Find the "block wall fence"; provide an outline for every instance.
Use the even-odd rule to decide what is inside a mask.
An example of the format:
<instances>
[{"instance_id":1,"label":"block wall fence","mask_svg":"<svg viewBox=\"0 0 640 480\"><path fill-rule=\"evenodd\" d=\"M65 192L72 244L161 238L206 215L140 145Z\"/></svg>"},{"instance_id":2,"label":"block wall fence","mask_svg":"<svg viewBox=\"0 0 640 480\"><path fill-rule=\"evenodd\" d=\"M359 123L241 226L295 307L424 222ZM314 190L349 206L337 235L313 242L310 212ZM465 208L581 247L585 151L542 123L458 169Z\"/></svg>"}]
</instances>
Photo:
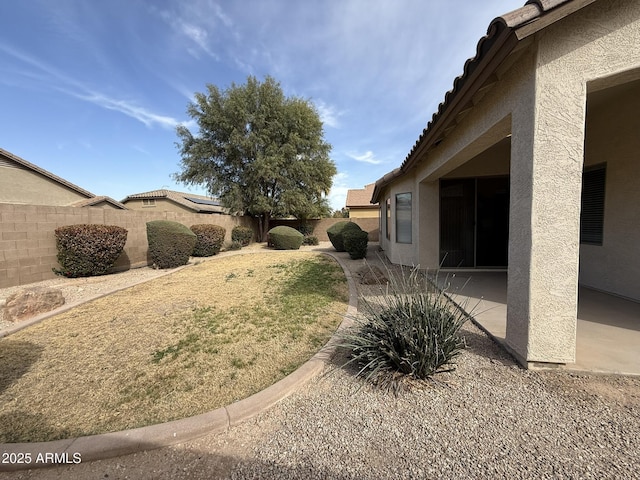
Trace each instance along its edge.
<instances>
[{"instance_id":1,"label":"block wall fence","mask_svg":"<svg viewBox=\"0 0 640 480\"><path fill-rule=\"evenodd\" d=\"M52 268L59 268L54 231L61 226L77 224L95 224L116 225L127 229L128 233L124 251L116 263L114 270L118 271L149 265L146 223L153 220L169 220L181 223L189 227L195 224L213 224L223 226L226 230L225 241L231 242L231 231L234 226L239 225L250 227L257 231L255 218L247 217L239 217L227 215L125 210L29 205L0 204L0 289L55 278ZM347 219L323 219L310 221L320 241L327 241L326 229L338 221ZM378 219L349 219L356 222L365 230L370 232L370 241L377 241ZM271 227L281 224L289 225L295 227L299 221L271 221Z\"/></svg>"},{"instance_id":2,"label":"block wall fence","mask_svg":"<svg viewBox=\"0 0 640 480\"><path fill-rule=\"evenodd\" d=\"M304 221L313 227L313 235L317 236L319 241L329 241L326 230L337 222L346 221L350 221L356 223L365 231L369 232L369 241L374 242L379 241L379 222L378 218L321 218L323 219L309 220ZM270 228L280 225L285 225L297 229L303 221L292 219L276 219L270 221Z\"/></svg>"},{"instance_id":3,"label":"block wall fence","mask_svg":"<svg viewBox=\"0 0 640 480\"><path fill-rule=\"evenodd\" d=\"M148 265L148 248L146 232L146 222L154 220L173 220L189 227L195 224L215 224L226 228L226 241L230 241L232 228L237 225L241 225L253 227L253 219L246 217L237 217L214 214L210 215L157 211L149 212L145 211L49 206L0 204L0 288L31 283L54 278L53 268L61 268L56 259L57 253L54 231L57 227L76 224L95 224L116 225L127 229L128 233L124 251L116 263L114 270L124 270Z\"/></svg>"}]
</instances>

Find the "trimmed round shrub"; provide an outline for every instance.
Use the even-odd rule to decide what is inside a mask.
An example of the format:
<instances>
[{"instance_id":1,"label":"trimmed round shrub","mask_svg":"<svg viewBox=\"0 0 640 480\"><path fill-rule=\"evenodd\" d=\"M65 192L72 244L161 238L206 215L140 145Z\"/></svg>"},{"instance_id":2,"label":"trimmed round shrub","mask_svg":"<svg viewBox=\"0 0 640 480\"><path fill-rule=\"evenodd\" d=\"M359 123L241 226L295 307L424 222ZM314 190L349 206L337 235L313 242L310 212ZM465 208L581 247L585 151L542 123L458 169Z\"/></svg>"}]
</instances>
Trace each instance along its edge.
<instances>
[{"instance_id":1,"label":"trimmed round shrub","mask_svg":"<svg viewBox=\"0 0 640 480\"><path fill-rule=\"evenodd\" d=\"M300 248L304 237L298 230L287 226L277 226L268 231L269 244L279 250L296 250Z\"/></svg>"},{"instance_id":2,"label":"trimmed round shrub","mask_svg":"<svg viewBox=\"0 0 640 480\"><path fill-rule=\"evenodd\" d=\"M149 255L154 266L161 269L172 268L187 264L195 246L197 237L189 228L177 222L162 220L153 221L147 222L147 237L149 248Z\"/></svg>"},{"instance_id":3,"label":"trimmed round shrub","mask_svg":"<svg viewBox=\"0 0 640 480\"><path fill-rule=\"evenodd\" d=\"M235 242L239 242L243 246L248 246L251 242L253 238L253 231L250 227L237 226L232 229L231 239Z\"/></svg>"},{"instance_id":4,"label":"trimmed round shrub","mask_svg":"<svg viewBox=\"0 0 640 480\"><path fill-rule=\"evenodd\" d=\"M127 236L127 230L119 226L90 224L79 224L75 225L63 226L55 229L56 244L58 252L57 258L62 268L53 272L69 277L79 277L101 275L105 274L114 264L123 251Z\"/></svg>"},{"instance_id":5,"label":"trimmed round shrub","mask_svg":"<svg viewBox=\"0 0 640 480\"><path fill-rule=\"evenodd\" d=\"M350 254L351 259L361 259L366 257L368 242L368 233L362 230L349 229L342 233L345 250Z\"/></svg>"},{"instance_id":6,"label":"trimmed round shrub","mask_svg":"<svg viewBox=\"0 0 640 480\"><path fill-rule=\"evenodd\" d=\"M226 232L225 228L217 225L205 224L198 224L191 226L191 230L196 236L196 243L192 255L196 257L206 257L218 254L219 253L223 245Z\"/></svg>"},{"instance_id":7,"label":"trimmed round shrub","mask_svg":"<svg viewBox=\"0 0 640 480\"><path fill-rule=\"evenodd\" d=\"M329 228L327 232L329 239L336 251L341 252L346 251L344 245L343 235L345 231L354 230L362 230L356 223L347 221L342 221L336 223Z\"/></svg>"}]
</instances>

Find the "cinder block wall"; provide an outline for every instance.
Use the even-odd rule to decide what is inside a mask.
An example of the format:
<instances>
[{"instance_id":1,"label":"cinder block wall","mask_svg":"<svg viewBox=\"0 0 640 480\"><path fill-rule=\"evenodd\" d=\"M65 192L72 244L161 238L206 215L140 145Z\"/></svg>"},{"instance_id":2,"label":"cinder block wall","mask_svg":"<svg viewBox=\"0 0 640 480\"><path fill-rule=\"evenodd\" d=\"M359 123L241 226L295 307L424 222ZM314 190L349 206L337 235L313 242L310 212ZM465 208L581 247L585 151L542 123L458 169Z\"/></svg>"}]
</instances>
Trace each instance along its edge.
<instances>
[{"instance_id":1,"label":"cinder block wall","mask_svg":"<svg viewBox=\"0 0 640 480\"><path fill-rule=\"evenodd\" d=\"M146 222L153 220L173 220L189 227L195 224L215 224L226 228L226 241L231 241L231 231L234 226L241 225L255 228L254 219L247 217L236 217L224 215L193 214L172 212L120 210L93 208L0 204L0 288L31 283L54 278L53 268L59 268L54 232L57 227L76 224L97 224L118 225L128 230L127 242L123 253L116 263L115 270L121 270L148 265L147 252Z\"/></svg>"},{"instance_id":2,"label":"cinder block wall","mask_svg":"<svg viewBox=\"0 0 640 480\"><path fill-rule=\"evenodd\" d=\"M379 218L322 218L324 219L309 220L305 221L313 227L313 235L317 236L319 241L329 241L326 230L337 222L346 221L351 221L359 225L365 231L369 232L369 241L375 242L379 241ZM295 219L278 219L270 221L270 228L280 225L285 225L297 229L302 221Z\"/></svg>"}]
</instances>

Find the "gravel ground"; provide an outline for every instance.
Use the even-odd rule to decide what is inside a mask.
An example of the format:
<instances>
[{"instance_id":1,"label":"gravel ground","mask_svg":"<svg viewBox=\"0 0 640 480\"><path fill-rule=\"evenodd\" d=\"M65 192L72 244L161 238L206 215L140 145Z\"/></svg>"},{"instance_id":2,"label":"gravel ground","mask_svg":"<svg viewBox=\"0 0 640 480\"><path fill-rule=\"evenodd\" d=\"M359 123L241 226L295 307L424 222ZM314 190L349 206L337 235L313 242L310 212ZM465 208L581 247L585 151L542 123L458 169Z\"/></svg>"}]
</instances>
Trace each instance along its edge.
<instances>
[{"instance_id":1,"label":"gravel ground","mask_svg":"<svg viewBox=\"0 0 640 480\"><path fill-rule=\"evenodd\" d=\"M158 270L148 267L144 267L113 274L95 277L77 278L71 278L59 277L52 279L31 284L17 286L0 289L0 330L14 324L3 319L3 308L8 297L14 293L37 286L42 287L55 288L61 290L65 299L66 304L84 300L90 297L110 291L114 289L124 288L138 282L158 277L166 273L166 271Z\"/></svg>"},{"instance_id":2,"label":"gravel ground","mask_svg":"<svg viewBox=\"0 0 640 480\"><path fill-rule=\"evenodd\" d=\"M352 370L337 368L345 360L338 353L322 374L269 410L221 434L207 436L195 441L113 459L53 469L0 473L0 479L262 479L299 478L304 479L543 478L640 478L640 378L575 374L560 370L541 372L521 370L512 358L469 322L463 331L468 347L458 359L458 369L439 377L439 382L397 396L374 389L356 379ZM350 269L363 264L349 261Z\"/></svg>"}]
</instances>

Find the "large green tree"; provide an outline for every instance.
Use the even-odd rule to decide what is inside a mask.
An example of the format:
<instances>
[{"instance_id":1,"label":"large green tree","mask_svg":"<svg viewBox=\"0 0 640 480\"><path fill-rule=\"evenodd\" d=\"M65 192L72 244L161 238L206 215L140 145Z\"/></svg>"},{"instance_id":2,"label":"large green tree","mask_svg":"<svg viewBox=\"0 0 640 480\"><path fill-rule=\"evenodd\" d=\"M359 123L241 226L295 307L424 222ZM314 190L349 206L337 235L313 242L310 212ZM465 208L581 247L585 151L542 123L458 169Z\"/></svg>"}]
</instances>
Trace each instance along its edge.
<instances>
[{"instance_id":1,"label":"large green tree","mask_svg":"<svg viewBox=\"0 0 640 480\"><path fill-rule=\"evenodd\" d=\"M277 216L294 216L298 218L311 218L326 213L328 208L326 197L331 187L336 168L329 156L331 146L324 140L322 122L316 109L309 101L296 97L285 97L279 83L269 76L262 83L251 75L243 85L234 84L223 90L214 85L207 85L207 93L195 93L195 101L188 105L188 114L197 124L199 131L195 136L185 125L177 128L181 158L181 171L175 175L176 180L189 185L205 186L212 195L219 197L222 204L233 211L254 216L259 219L261 237L265 242L270 219Z\"/></svg>"}]
</instances>

